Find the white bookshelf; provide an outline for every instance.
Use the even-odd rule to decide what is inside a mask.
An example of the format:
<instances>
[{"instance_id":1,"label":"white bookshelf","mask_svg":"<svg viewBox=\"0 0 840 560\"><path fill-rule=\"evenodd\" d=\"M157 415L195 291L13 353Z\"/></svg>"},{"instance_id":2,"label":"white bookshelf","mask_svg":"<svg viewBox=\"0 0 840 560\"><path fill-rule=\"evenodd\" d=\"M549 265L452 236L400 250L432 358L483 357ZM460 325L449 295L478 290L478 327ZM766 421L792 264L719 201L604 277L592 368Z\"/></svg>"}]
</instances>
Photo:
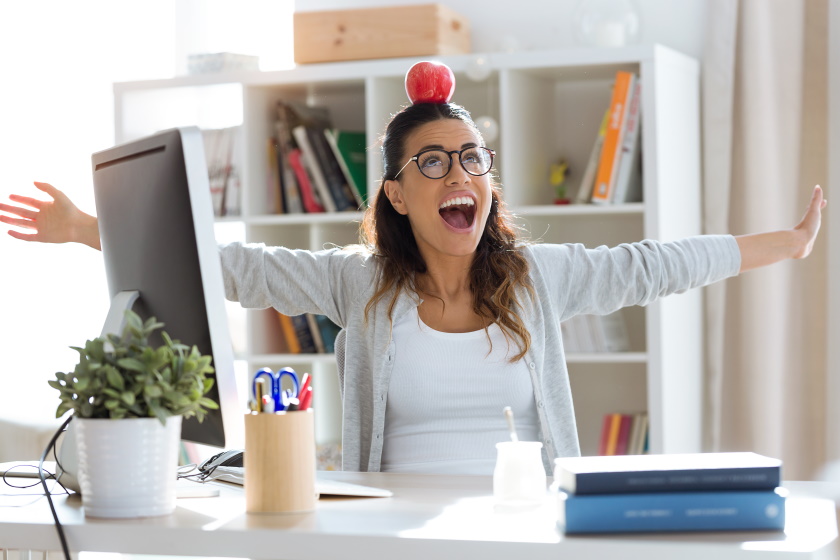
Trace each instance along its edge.
<instances>
[{"instance_id":1,"label":"white bookshelf","mask_svg":"<svg viewBox=\"0 0 840 560\"><path fill-rule=\"evenodd\" d=\"M453 101L465 106L475 117L489 115L499 122L500 137L488 144L498 150L497 167L507 204L534 240L549 242L580 242L593 246L652 238L666 241L700 233L699 67L695 60L662 46L610 49L575 49L488 55L493 71L485 81L472 81L465 75L473 56L436 57L453 68L458 83ZM405 72L416 59L392 59L302 66L287 71L225 74L114 84L116 140L120 142L175 126L223 127L243 124L242 217L219 219L219 227L233 226L245 240L320 250L325 244L355 243L362 213L275 215L266 212L268 196L266 140L272 133L275 101L282 98L328 106L335 127L367 131L369 192L374 193L382 167L377 140L391 115L407 102L403 86ZM625 309L632 351L608 354L569 354L568 361L583 454L596 453L603 413L647 411L650 419L650 438L652 452L689 452L701 449L702 347L701 292L695 291L661 300L647 307ZM573 195L610 97L610 87L617 70L635 71L642 80L642 128L643 202L610 206L552 206L548 175L549 163L562 155L570 164ZM311 372L319 391L317 436L321 442L340 441L341 415L334 359L330 355L308 356L277 354L278 327L271 311L245 311L229 305L238 355L249 368L289 366Z\"/></svg>"}]
</instances>

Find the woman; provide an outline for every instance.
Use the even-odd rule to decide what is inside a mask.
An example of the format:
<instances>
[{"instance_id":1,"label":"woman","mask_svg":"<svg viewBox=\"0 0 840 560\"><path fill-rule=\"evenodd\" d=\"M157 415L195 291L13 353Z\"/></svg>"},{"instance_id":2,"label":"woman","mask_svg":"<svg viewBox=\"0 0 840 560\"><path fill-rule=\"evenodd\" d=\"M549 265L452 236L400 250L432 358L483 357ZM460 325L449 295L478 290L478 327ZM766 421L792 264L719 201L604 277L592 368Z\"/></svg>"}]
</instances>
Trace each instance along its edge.
<instances>
[{"instance_id":1,"label":"woman","mask_svg":"<svg viewBox=\"0 0 840 560\"><path fill-rule=\"evenodd\" d=\"M235 243L220 247L227 297L247 307L274 307L286 314L321 313L347 330L342 382L344 403L343 464L344 470L490 474L495 462L495 443L508 438L502 407L513 406L521 439L542 441L547 469L550 458L580 454L559 323L579 313L607 314L628 305L644 305L661 296L701 286L788 258L803 258L811 252L825 202L817 186L802 221L790 230L746 236L701 236L670 243L651 241L592 249L570 244L520 244L489 173L494 158L466 110L454 104L417 103L395 115L383 137L384 177L363 225L363 245L316 252ZM47 242L80 242L99 249L96 219L80 212L58 189L42 183L35 184L54 199L48 203L12 194L12 200L25 206L0 205L1 222L35 230L30 234L8 232L18 239Z\"/></svg>"}]
</instances>

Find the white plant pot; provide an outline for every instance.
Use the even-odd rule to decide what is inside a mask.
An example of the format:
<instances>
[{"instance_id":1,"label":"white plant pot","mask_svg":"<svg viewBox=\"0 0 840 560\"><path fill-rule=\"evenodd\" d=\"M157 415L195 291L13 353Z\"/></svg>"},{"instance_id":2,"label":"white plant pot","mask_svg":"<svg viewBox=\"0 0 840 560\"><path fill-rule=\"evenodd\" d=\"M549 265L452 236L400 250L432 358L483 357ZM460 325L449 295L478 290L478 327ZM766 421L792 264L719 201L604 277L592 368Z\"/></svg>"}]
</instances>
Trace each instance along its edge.
<instances>
[{"instance_id":1,"label":"white plant pot","mask_svg":"<svg viewBox=\"0 0 840 560\"><path fill-rule=\"evenodd\" d=\"M165 515L171 513L175 508L181 417L169 417L164 427L157 418L103 419L74 419L78 457L78 476L85 514L92 517L127 518Z\"/></svg>"}]
</instances>

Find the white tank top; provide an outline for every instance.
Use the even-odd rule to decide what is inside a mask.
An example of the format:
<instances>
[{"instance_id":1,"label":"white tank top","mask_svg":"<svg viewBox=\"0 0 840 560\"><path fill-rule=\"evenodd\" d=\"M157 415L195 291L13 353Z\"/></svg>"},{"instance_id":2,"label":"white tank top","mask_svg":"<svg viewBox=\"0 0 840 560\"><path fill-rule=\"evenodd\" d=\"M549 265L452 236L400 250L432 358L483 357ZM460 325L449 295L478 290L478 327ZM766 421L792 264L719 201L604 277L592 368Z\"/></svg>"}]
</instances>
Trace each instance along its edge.
<instances>
[{"instance_id":1,"label":"white tank top","mask_svg":"<svg viewBox=\"0 0 840 560\"><path fill-rule=\"evenodd\" d=\"M490 342L484 330L465 333L446 333L433 330L421 321L416 309L394 324L395 360L388 389L381 470L394 472L492 475L496 459L495 443L511 440L503 412L504 407L510 406L514 413L519 440L538 441L538 418L529 370L523 359L513 363L508 362L508 355L519 351L516 345L507 341L498 325L494 324L489 328Z\"/></svg>"}]
</instances>

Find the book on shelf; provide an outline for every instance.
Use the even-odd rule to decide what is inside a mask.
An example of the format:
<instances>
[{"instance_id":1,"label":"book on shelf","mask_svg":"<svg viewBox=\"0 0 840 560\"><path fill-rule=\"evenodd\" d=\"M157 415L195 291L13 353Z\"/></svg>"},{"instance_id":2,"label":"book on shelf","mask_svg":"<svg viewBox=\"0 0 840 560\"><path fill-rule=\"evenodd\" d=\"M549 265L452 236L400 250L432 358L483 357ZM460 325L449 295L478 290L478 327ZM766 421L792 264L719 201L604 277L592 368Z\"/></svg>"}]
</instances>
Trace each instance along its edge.
<instances>
[{"instance_id":1,"label":"book on shelf","mask_svg":"<svg viewBox=\"0 0 840 560\"><path fill-rule=\"evenodd\" d=\"M337 211L355 210L359 207L348 181L330 147L324 134L324 128L306 126L296 128L294 132L297 139L299 128L303 128L309 142L304 146L299 143L304 151L311 148L313 156L309 161L317 165L326 184L327 189L335 204Z\"/></svg>"},{"instance_id":2,"label":"book on shelf","mask_svg":"<svg viewBox=\"0 0 840 560\"><path fill-rule=\"evenodd\" d=\"M602 429L599 441L599 455L605 456L624 455L638 455L646 452L645 445L648 427L647 414L642 412L633 414L617 413L608 413L603 416Z\"/></svg>"},{"instance_id":3,"label":"book on shelf","mask_svg":"<svg viewBox=\"0 0 840 560\"><path fill-rule=\"evenodd\" d=\"M637 202L642 200L642 191L640 146L641 142L640 136L641 112L641 85L640 80L636 79L632 89L625 120L621 151L614 191L610 200L615 203Z\"/></svg>"},{"instance_id":4,"label":"book on shelf","mask_svg":"<svg viewBox=\"0 0 840 560\"><path fill-rule=\"evenodd\" d=\"M562 490L578 495L593 494L718 491L741 490L745 491L770 490L781 485L781 460L749 452L725 452L719 453L655 454L641 455L571 457L555 459L554 475L555 481Z\"/></svg>"},{"instance_id":5,"label":"book on shelf","mask_svg":"<svg viewBox=\"0 0 840 560\"><path fill-rule=\"evenodd\" d=\"M317 349L306 315L302 314L291 317L294 328L294 333L297 339L302 354L317 353Z\"/></svg>"},{"instance_id":6,"label":"book on shelf","mask_svg":"<svg viewBox=\"0 0 840 560\"><path fill-rule=\"evenodd\" d=\"M615 455L617 447L622 415L618 413L614 413L610 415L609 431L607 435L607 439L605 455Z\"/></svg>"},{"instance_id":7,"label":"book on shelf","mask_svg":"<svg viewBox=\"0 0 840 560\"><path fill-rule=\"evenodd\" d=\"M607 127L609 120L610 111L607 109L604 114L583 175L575 198L575 203L582 204L591 202L592 195L594 184Z\"/></svg>"},{"instance_id":8,"label":"book on shelf","mask_svg":"<svg viewBox=\"0 0 840 560\"><path fill-rule=\"evenodd\" d=\"M296 335L294 323L293 324L292 317L278 312L277 315L281 329L282 337L280 341L281 345L285 347L285 351L291 354L297 354L301 353L301 347Z\"/></svg>"},{"instance_id":9,"label":"book on shelf","mask_svg":"<svg viewBox=\"0 0 840 560\"><path fill-rule=\"evenodd\" d=\"M324 345L326 353L335 353L335 340L340 330L340 328L327 317L323 315L315 315L316 320Z\"/></svg>"},{"instance_id":10,"label":"book on shelf","mask_svg":"<svg viewBox=\"0 0 840 560\"><path fill-rule=\"evenodd\" d=\"M269 138L267 144L267 152L266 154L269 166L269 170L267 190L268 196L268 208L274 213L279 214L284 212L284 205L282 193L283 190L280 177L277 142L275 138Z\"/></svg>"},{"instance_id":11,"label":"book on shelf","mask_svg":"<svg viewBox=\"0 0 840 560\"><path fill-rule=\"evenodd\" d=\"M609 112L609 116L592 195L592 202L598 204L607 204L611 202L619 167L628 102L632 95L636 78L632 72L618 71L615 78Z\"/></svg>"},{"instance_id":12,"label":"book on shelf","mask_svg":"<svg viewBox=\"0 0 840 560\"><path fill-rule=\"evenodd\" d=\"M340 329L325 316L312 314L303 314L295 316L290 316L277 312L278 322L280 326L280 338L278 346L283 348L282 352L287 352L293 354L321 354L334 352L335 337Z\"/></svg>"},{"instance_id":13,"label":"book on shelf","mask_svg":"<svg viewBox=\"0 0 840 560\"><path fill-rule=\"evenodd\" d=\"M327 212L337 212L338 208L336 200L331 192L325 176L315 153L315 149L311 144L305 127L301 125L293 129L293 134L300 149L303 163L312 181L313 189L317 194L319 200Z\"/></svg>"},{"instance_id":14,"label":"book on shelf","mask_svg":"<svg viewBox=\"0 0 840 560\"><path fill-rule=\"evenodd\" d=\"M324 342L314 314L306 314L305 316L315 347L315 352L320 353L326 353Z\"/></svg>"},{"instance_id":15,"label":"book on shelf","mask_svg":"<svg viewBox=\"0 0 840 560\"><path fill-rule=\"evenodd\" d=\"M320 204L311 182L310 176L304 165L301 152L299 148L295 148L288 154L288 162L295 174L301 197L304 210L308 213L316 213L325 211L324 207Z\"/></svg>"},{"instance_id":16,"label":"book on shelf","mask_svg":"<svg viewBox=\"0 0 840 560\"><path fill-rule=\"evenodd\" d=\"M631 350L629 335L623 314L620 310L607 315L577 315L561 323L561 334L563 338L565 352L570 353L588 353L627 352Z\"/></svg>"},{"instance_id":17,"label":"book on shelf","mask_svg":"<svg viewBox=\"0 0 840 560\"><path fill-rule=\"evenodd\" d=\"M628 444L634 418L633 415L627 414L619 414L620 420L618 428L618 432L614 451L614 455L626 455L628 452Z\"/></svg>"},{"instance_id":18,"label":"book on shelf","mask_svg":"<svg viewBox=\"0 0 840 560\"><path fill-rule=\"evenodd\" d=\"M365 205L367 198L367 167L366 136L365 132L341 130L337 129L324 129L324 135L353 193L357 207L361 208Z\"/></svg>"},{"instance_id":19,"label":"book on shelf","mask_svg":"<svg viewBox=\"0 0 840 560\"><path fill-rule=\"evenodd\" d=\"M786 489L778 488L765 490L733 491L640 493L584 495L558 492L558 526L568 534L587 533L695 531L774 530L784 530Z\"/></svg>"},{"instance_id":20,"label":"book on shelf","mask_svg":"<svg viewBox=\"0 0 840 560\"><path fill-rule=\"evenodd\" d=\"M230 127L221 129L202 129L202 134L214 215L218 217L236 215L240 215L241 183L241 164L239 156L240 151L236 141L241 127Z\"/></svg>"},{"instance_id":21,"label":"book on shelf","mask_svg":"<svg viewBox=\"0 0 840 560\"><path fill-rule=\"evenodd\" d=\"M276 108L275 130L277 166L279 173L279 193L284 202L284 213L300 213L305 211L302 199L298 178L289 161L289 155L296 147L290 131L289 124L293 119L288 106L282 102L278 102Z\"/></svg>"}]
</instances>

